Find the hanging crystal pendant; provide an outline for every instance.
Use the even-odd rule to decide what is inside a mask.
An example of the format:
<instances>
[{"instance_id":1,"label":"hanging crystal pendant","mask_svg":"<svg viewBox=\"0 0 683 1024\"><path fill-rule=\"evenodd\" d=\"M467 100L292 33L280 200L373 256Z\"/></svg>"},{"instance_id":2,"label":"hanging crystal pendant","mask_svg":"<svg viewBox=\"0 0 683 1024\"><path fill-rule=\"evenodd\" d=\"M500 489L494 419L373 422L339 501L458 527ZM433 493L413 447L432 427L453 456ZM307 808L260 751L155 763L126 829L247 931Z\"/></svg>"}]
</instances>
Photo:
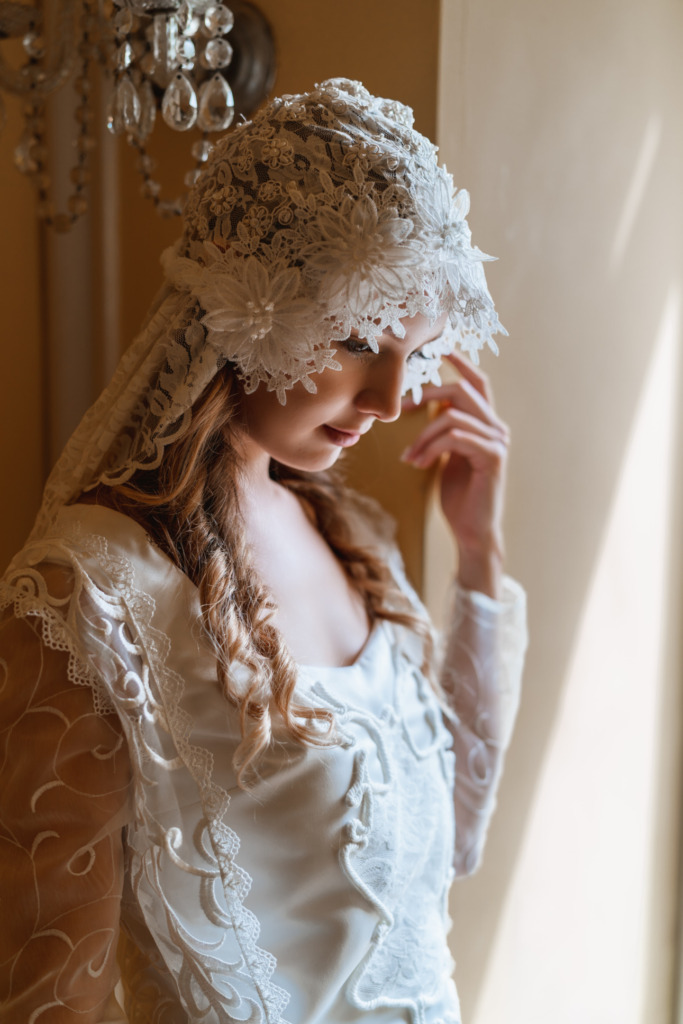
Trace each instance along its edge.
<instances>
[{"instance_id":1,"label":"hanging crystal pendant","mask_svg":"<svg viewBox=\"0 0 683 1024\"><path fill-rule=\"evenodd\" d=\"M142 85L140 91L141 114L140 117L138 134L142 140L146 139L152 132L155 122L157 110L156 98L151 83L146 79Z\"/></svg>"},{"instance_id":2,"label":"hanging crystal pendant","mask_svg":"<svg viewBox=\"0 0 683 1024\"><path fill-rule=\"evenodd\" d=\"M184 131L193 127L197 118L198 102L197 97L191 82L183 72L177 71L165 91L162 103L162 115L166 123L175 130Z\"/></svg>"},{"instance_id":3,"label":"hanging crystal pendant","mask_svg":"<svg viewBox=\"0 0 683 1024\"><path fill-rule=\"evenodd\" d=\"M24 49L28 56L35 60L39 60L43 58L45 54L45 38L33 31L24 36L22 43Z\"/></svg>"},{"instance_id":4,"label":"hanging crystal pendant","mask_svg":"<svg viewBox=\"0 0 683 1024\"><path fill-rule=\"evenodd\" d=\"M221 131L228 128L234 118L234 101L232 92L226 80L220 73L216 74L200 88L199 98L198 125L203 131Z\"/></svg>"},{"instance_id":5,"label":"hanging crystal pendant","mask_svg":"<svg viewBox=\"0 0 683 1024\"><path fill-rule=\"evenodd\" d=\"M128 74L123 74L116 85L110 103L107 119L108 130L113 134L117 135L130 131L135 131L138 127L141 114L141 106L140 99L133 83Z\"/></svg>"},{"instance_id":6,"label":"hanging crystal pendant","mask_svg":"<svg viewBox=\"0 0 683 1024\"><path fill-rule=\"evenodd\" d=\"M130 42L126 41L118 48L116 58L117 68L120 70L125 70L129 68L134 58L134 53Z\"/></svg>"},{"instance_id":7,"label":"hanging crystal pendant","mask_svg":"<svg viewBox=\"0 0 683 1024\"><path fill-rule=\"evenodd\" d=\"M177 21L173 15L158 14L154 16L153 25L152 50L156 67L157 77L160 85L166 85L177 66L178 28Z\"/></svg>"},{"instance_id":8,"label":"hanging crystal pendant","mask_svg":"<svg viewBox=\"0 0 683 1024\"><path fill-rule=\"evenodd\" d=\"M133 30L134 24L134 17L130 8L123 8L117 12L114 18L114 25L117 36L121 37L125 37Z\"/></svg>"},{"instance_id":9,"label":"hanging crystal pendant","mask_svg":"<svg viewBox=\"0 0 683 1024\"><path fill-rule=\"evenodd\" d=\"M184 36L181 36L178 43L177 50L177 65L182 68L189 70L193 70L196 51L195 44L193 40Z\"/></svg>"},{"instance_id":10,"label":"hanging crystal pendant","mask_svg":"<svg viewBox=\"0 0 683 1024\"><path fill-rule=\"evenodd\" d=\"M158 202L157 209L161 217L168 218L174 218L181 215L183 211L183 202L180 198L175 200L162 200Z\"/></svg>"},{"instance_id":11,"label":"hanging crystal pendant","mask_svg":"<svg viewBox=\"0 0 683 1024\"><path fill-rule=\"evenodd\" d=\"M147 51L140 59L138 62L138 66L144 75L150 78L154 77L156 69L156 62L152 51Z\"/></svg>"},{"instance_id":12,"label":"hanging crystal pendant","mask_svg":"<svg viewBox=\"0 0 683 1024\"><path fill-rule=\"evenodd\" d=\"M229 8L222 4L218 4L208 7L204 15L204 23L207 31L213 36L225 34L231 30L234 24L234 17L232 12Z\"/></svg>"},{"instance_id":13,"label":"hanging crystal pendant","mask_svg":"<svg viewBox=\"0 0 683 1024\"><path fill-rule=\"evenodd\" d=\"M40 140L35 136L25 134L21 139L14 152L14 163L18 170L25 174L32 174L38 171L38 163L35 156L35 149Z\"/></svg>"},{"instance_id":14,"label":"hanging crystal pendant","mask_svg":"<svg viewBox=\"0 0 683 1024\"><path fill-rule=\"evenodd\" d=\"M194 159L200 162L205 162L208 158L213 147L211 143L206 139L196 140L191 147L191 153Z\"/></svg>"},{"instance_id":15,"label":"hanging crystal pendant","mask_svg":"<svg viewBox=\"0 0 683 1024\"><path fill-rule=\"evenodd\" d=\"M201 25L201 21L196 11L198 4L183 3L176 15L180 32L187 36L195 36L198 32Z\"/></svg>"},{"instance_id":16,"label":"hanging crystal pendant","mask_svg":"<svg viewBox=\"0 0 683 1024\"><path fill-rule=\"evenodd\" d=\"M232 59L233 53L232 45L222 38L213 38L208 41L205 47L202 57L202 64L207 67L213 69L223 68L229 65Z\"/></svg>"}]
</instances>

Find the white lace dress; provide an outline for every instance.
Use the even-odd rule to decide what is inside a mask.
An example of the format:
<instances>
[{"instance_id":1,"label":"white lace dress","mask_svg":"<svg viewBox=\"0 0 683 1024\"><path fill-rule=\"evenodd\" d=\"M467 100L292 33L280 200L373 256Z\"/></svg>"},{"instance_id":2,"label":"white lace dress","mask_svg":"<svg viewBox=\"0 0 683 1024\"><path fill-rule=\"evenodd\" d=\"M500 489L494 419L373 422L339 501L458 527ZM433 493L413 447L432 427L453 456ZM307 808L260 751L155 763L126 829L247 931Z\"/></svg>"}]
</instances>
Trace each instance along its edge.
<instances>
[{"instance_id":1,"label":"white lace dress","mask_svg":"<svg viewBox=\"0 0 683 1024\"><path fill-rule=\"evenodd\" d=\"M2 687L0 873L4 908L0 942L0 1018L8 1024L84 1024L128 1020L133 1024L226 1024L230 1022L312 1024L457 1024L460 1018L448 946L447 893L453 874L471 872L478 862L518 701L525 637L523 592L507 580L503 602L460 591L445 651L443 679L458 715L448 725L420 670L420 645L406 629L380 622L354 665L343 668L300 668L300 690L335 713L339 743L313 749L277 739L261 765L261 780L248 792L238 789L231 763L240 724L217 684L215 661L200 629L197 589L131 520L106 508L79 505L63 509L50 536L22 552L0 589L0 683Z\"/></svg>"}]
</instances>

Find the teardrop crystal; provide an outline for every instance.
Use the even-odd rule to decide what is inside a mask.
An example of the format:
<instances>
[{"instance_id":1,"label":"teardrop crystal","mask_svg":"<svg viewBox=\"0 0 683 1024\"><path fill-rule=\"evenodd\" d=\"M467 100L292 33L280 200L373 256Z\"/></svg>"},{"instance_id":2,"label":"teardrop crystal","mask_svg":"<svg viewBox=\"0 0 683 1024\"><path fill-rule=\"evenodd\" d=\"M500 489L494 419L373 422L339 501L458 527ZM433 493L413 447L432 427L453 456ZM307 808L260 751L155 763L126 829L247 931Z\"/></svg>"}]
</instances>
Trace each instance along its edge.
<instances>
[{"instance_id":1,"label":"teardrop crystal","mask_svg":"<svg viewBox=\"0 0 683 1024\"><path fill-rule=\"evenodd\" d=\"M197 96L191 82L183 72L177 71L165 91L162 103L162 115L166 123L175 130L184 131L193 127L197 118L198 103Z\"/></svg>"},{"instance_id":2,"label":"teardrop crystal","mask_svg":"<svg viewBox=\"0 0 683 1024\"><path fill-rule=\"evenodd\" d=\"M118 135L128 131L134 131L138 127L141 114L141 106L140 99L133 83L129 76L125 73L116 84L110 103L107 119L107 127L112 134Z\"/></svg>"},{"instance_id":3,"label":"teardrop crystal","mask_svg":"<svg viewBox=\"0 0 683 1024\"><path fill-rule=\"evenodd\" d=\"M221 131L228 128L234 118L234 101L232 92L226 80L220 73L216 74L200 88L199 102L198 125L203 131Z\"/></svg>"}]
</instances>

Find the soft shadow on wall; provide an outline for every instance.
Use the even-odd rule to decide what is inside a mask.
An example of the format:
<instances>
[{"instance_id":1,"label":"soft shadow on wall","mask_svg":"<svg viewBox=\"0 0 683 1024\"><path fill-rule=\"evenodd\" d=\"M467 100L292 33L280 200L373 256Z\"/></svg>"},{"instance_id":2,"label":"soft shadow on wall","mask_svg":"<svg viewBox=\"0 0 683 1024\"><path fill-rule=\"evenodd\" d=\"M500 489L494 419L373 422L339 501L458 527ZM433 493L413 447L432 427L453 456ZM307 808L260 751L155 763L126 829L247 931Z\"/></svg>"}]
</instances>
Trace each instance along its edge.
<instances>
[{"instance_id":1,"label":"soft shadow on wall","mask_svg":"<svg viewBox=\"0 0 683 1024\"><path fill-rule=\"evenodd\" d=\"M682 225L681 75L678 51L683 13L673 0L647 4L609 0L560 5L524 0L513 7L499 0L447 2L442 20L439 141L456 181L474 193L470 222L478 242L501 258L486 269L503 321L511 332L491 373L501 411L512 425L513 444L507 526L510 567L528 586L532 640L522 709L481 874L456 889L454 942L464 1019L473 1024L570 1024L669 1024L673 1011L681 748L680 541L672 526L681 510L680 405L680 298L683 282Z\"/></svg>"}]
</instances>

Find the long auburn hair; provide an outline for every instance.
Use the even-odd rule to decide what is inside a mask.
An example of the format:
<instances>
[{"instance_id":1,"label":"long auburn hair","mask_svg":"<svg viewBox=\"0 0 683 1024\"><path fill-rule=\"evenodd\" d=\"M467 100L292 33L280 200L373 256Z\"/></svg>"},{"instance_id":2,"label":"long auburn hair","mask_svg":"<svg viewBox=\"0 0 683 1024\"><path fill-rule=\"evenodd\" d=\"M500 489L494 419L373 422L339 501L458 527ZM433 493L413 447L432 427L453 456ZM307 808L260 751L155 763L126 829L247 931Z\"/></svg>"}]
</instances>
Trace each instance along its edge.
<instances>
[{"instance_id":1,"label":"long auburn hair","mask_svg":"<svg viewBox=\"0 0 683 1024\"><path fill-rule=\"evenodd\" d=\"M275 604L249 558L239 498L240 450L236 414L241 389L229 364L218 372L195 403L188 429L167 447L157 469L138 470L127 483L109 487L100 484L92 498L135 519L198 588L204 627L216 654L219 680L226 696L239 710L242 738L233 759L239 785L245 786L257 770L257 761L271 740L276 715L288 737L301 744L326 745L335 742L333 715L327 709L310 707L296 700L297 667L272 619ZM371 623L383 619L415 631L423 643L423 669L432 680L433 640L429 623L415 612L413 605L398 585L385 561L369 548L354 543L352 521L369 518L368 501L342 484L338 470L309 474L271 462L271 475L303 501L309 514L363 600ZM249 678L248 686L236 685L235 665L242 667L238 678Z\"/></svg>"}]
</instances>

